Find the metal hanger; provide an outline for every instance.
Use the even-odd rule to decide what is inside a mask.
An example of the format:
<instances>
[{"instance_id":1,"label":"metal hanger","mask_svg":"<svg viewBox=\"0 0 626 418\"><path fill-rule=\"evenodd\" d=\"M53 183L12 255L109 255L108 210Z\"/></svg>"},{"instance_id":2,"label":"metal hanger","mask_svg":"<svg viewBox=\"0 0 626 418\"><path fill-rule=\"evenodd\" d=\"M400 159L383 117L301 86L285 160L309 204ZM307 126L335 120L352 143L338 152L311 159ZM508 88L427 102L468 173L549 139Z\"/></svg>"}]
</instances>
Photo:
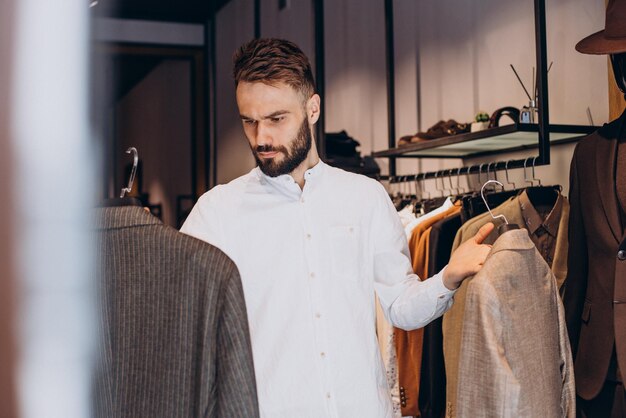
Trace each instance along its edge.
<instances>
[{"instance_id":1,"label":"metal hanger","mask_svg":"<svg viewBox=\"0 0 626 418\"><path fill-rule=\"evenodd\" d=\"M442 192L440 197L444 197L444 191L443 189L439 189L437 180L439 172L440 171L436 171L434 177L435 183L435 187L436 191Z\"/></svg>"},{"instance_id":2,"label":"metal hanger","mask_svg":"<svg viewBox=\"0 0 626 418\"><path fill-rule=\"evenodd\" d=\"M530 183L530 187L534 186L534 182L532 180L528 180L527 176L527 172L526 169L528 161L534 157L528 157L528 158L524 160L524 164L523 168L524 174L524 182L526 183Z\"/></svg>"},{"instance_id":3,"label":"metal hanger","mask_svg":"<svg viewBox=\"0 0 626 418\"><path fill-rule=\"evenodd\" d=\"M506 215L501 214L496 216L493 214L485 197L484 192L485 187L490 184L498 184L503 187L503 184L496 180L489 180L485 182L481 188L480 193L483 201L489 213L494 220L497 219L503 219L506 225L510 224L509 223L505 216Z\"/></svg>"},{"instance_id":4,"label":"metal hanger","mask_svg":"<svg viewBox=\"0 0 626 418\"><path fill-rule=\"evenodd\" d=\"M494 184L492 183L498 184L502 187L504 187L503 184L496 180L489 180L481 187L481 196L486 207L490 215L494 220L499 219L503 219L505 224L500 225L497 230L499 235L500 235L510 230L519 229L519 226L515 224L510 224L506 218L504 214L494 215L490 208L484 195L484 191L485 187L489 184Z\"/></svg>"},{"instance_id":5,"label":"metal hanger","mask_svg":"<svg viewBox=\"0 0 626 418\"><path fill-rule=\"evenodd\" d=\"M516 186L514 182L512 182L509 180L508 169L509 162L513 160L508 160L505 164L505 173L506 183L510 185L512 184L513 186L513 190L515 190Z\"/></svg>"},{"instance_id":6,"label":"metal hanger","mask_svg":"<svg viewBox=\"0 0 626 418\"><path fill-rule=\"evenodd\" d=\"M460 183L461 167L457 168L456 179L457 177L456 190L457 190L459 195L465 193L465 189L460 186Z\"/></svg>"},{"instance_id":7,"label":"metal hanger","mask_svg":"<svg viewBox=\"0 0 626 418\"><path fill-rule=\"evenodd\" d=\"M537 186L542 186L541 181L539 178L535 178L535 163L538 156L537 156L533 158L532 171L532 179L530 180L535 181L535 179L538 183Z\"/></svg>"},{"instance_id":8,"label":"metal hanger","mask_svg":"<svg viewBox=\"0 0 626 418\"><path fill-rule=\"evenodd\" d=\"M481 184L482 182L482 176L481 176L483 165L484 167L485 163L481 163L479 166L478 177L478 184ZM489 180L488 177L487 180ZM481 189L482 191L482 188Z\"/></svg>"},{"instance_id":9,"label":"metal hanger","mask_svg":"<svg viewBox=\"0 0 626 418\"><path fill-rule=\"evenodd\" d=\"M422 200L429 200L431 199L431 194L426 188L424 185L424 178L420 179L417 178L417 175L415 180L416 182L416 186L417 188L417 184L421 181L422 182L420 186L420 195ZM425 199L424 199L424 195L426 194L429 196Z\"/></svg>"},{"instance_id":10,"label":"metal hanger","mask_svg":"<svg viewBox=\"0 0 626 418\"><path fill-rule=\"evenodd\" d=\"M494 176L494 180L498 181L497 180L497 174L495 168L497 164L497 162L491 162L487 164L487 180L491 180L490 175L490 170L492 163L494 166L494 171L493 169ZM495 193L497 192L496 187L494 182L491 188L491 193ZM502 191L504 191L504 188L501 183L497 182L502 186Z\"/></svg>"},{"instance_id":11,"label":"metal hanger","mask_svg":"<svg viewBox=\"0 0 626 418\"><path fill-rule=\"evenodd\" d=\"M452 174L453 170L449 168L448 173L448 178L450 186L450 194L453 195L458 195L459 193L459 189L454 187L453 183L452 182Z\"/></svg>"},{"instance_id":12,"label":"metal hanger","mask_svg":"<svg viewBox=\"0 0 626 418\"><path fill-rule=\"evenodd\" d=\"M471 166L467 168L467 172L465 173L466 177L466 181L468 188L468 192L472 192L472 194L474 189L472 186L470 179L470 172L473 167L475 167L476 166Z\"/></svg>"},{"instance_id":13,"label":"metal hanger","mask_svg":"<svg viewBox=\"0 0 626 418\"><path fill-rule=\"evenodd\" d=\"M133 165L127 187L121 189L120 199L124 197L126 193L131 193L132 187L135 177L138 165L138 161L139 161L137 149L135 147L131 147L126 150L127 155L133 153Z\"/></svg>"}]
</instances>

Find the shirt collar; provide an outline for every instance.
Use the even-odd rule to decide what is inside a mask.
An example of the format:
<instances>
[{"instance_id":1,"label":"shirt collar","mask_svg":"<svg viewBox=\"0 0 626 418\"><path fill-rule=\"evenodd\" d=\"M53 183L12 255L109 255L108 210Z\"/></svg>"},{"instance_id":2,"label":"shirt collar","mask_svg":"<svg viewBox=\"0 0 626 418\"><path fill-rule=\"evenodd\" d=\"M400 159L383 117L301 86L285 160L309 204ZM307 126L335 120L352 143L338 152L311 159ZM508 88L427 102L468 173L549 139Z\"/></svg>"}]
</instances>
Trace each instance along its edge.
<instances>
[{"instance_id":1,"label":"shirt collar","mask_svg":"<svg viewBox=\"0 0 626 418\"><path fill-rule=\"evenodd\" d=\"M268 176L258 167L255 168L257 175L261 183L267 183L272 185L280 190L287 191L295 191L295 187L299 191L301 190L293 178L290 174L286 174L275 177ZM315 182L315 180L321 176L328 166L320 159L316 165L305 171L305 185L311 181Z\"/></svg>"},{"instance_id":2,"label":"shirt collar","mask_svg":"<svg viewBox=\"0 0 626 418\"><path fill-rule=\"evenodd\" d=\"M542 226L552 237L557 237L563 203L561 194L559 194L555 203L549 214L543 219L531 202L525 190L524 192L519 195L519 201L522 215L529 233L533 234Z\"/></svg>"}]
</instances>

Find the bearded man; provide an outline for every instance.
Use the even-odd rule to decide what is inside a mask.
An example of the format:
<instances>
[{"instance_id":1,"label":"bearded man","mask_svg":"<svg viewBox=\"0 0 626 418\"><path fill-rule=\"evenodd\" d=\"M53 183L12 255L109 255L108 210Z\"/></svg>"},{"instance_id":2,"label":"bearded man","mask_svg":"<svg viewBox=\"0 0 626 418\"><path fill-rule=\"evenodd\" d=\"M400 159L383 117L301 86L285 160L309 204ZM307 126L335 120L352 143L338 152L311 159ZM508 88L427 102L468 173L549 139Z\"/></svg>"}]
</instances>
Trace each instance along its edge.
<instances>
[{"instance_id":1,"label":"bearded man","mask_svg":"<svg viewBox=\"0 0 626 418\"><path fill-rule=\"evenodd\" d=\"M412 272L407 242L400 220L383 186L375 180L328 166L318 157L312 129L320 114L320 96L316 94L310 63L302 51L288 40L258 39L243 45L234 55L234 73L237 103L244 131L259 167L225 185L218 186L202 195L180 231L214 244L232 258L240 270L249 320L261 416L265 418L297 417L302 418L340 417L383 418L392 416L392 405L376 337L375 320L375 294L392 325L409 330L419 328L440 316L451 306L454 291L464 279L475 274L481 267L491 247L481 243L494 226L489 224L456 250L446 268L428 280L422 281Z\"/></svg>"}]
</instances>

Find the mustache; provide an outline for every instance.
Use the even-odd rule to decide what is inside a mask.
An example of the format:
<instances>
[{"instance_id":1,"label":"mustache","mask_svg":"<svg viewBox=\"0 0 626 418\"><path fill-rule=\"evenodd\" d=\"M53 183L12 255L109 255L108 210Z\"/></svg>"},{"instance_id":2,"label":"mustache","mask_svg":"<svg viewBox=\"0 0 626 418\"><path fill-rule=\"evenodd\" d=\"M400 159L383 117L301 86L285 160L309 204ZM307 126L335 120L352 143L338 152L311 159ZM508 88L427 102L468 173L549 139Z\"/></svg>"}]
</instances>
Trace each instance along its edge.
<instances>
[{"instance_id":1,"label":"mustache","mask_svg":"<svg viewBox=\"0 0 626 418\"><path fill-rule=\"evenodd\" d=\"M272 145L259 145L254 148L257 153L262 152L279 152L286 153L286 149L284 146L280 146L276 147Z\"/></svg>"}]
</instances>

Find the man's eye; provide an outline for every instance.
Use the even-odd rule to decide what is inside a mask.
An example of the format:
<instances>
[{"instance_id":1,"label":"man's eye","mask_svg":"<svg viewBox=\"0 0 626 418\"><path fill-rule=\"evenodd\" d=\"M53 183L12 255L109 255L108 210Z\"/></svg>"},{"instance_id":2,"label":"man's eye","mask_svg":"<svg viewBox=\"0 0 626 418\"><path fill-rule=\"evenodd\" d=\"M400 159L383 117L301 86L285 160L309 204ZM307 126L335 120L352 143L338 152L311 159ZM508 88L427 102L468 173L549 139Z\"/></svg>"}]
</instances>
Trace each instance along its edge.
<instances>
[{"instance_id":1,"label":"man's eye","mask_svg":"<svg viewBox=\"0 0 626 418\"><path fill-rule=\"evenodd\" d=\"M270 119L272 123L278 123L280 122L285 118L281 116L282 117L275 117Z\"/></svg>"},{"instance_id":2,"label":"man's eye","mask_svg":"<svg viewBox=\"0 0 626 418\"><path fill-rule=\"evenodd\" d=\"M243 122L244 124L249 125L254 125L255 123L255 121L254 120L244 119Z\"/></svg>"}]
</instances>

